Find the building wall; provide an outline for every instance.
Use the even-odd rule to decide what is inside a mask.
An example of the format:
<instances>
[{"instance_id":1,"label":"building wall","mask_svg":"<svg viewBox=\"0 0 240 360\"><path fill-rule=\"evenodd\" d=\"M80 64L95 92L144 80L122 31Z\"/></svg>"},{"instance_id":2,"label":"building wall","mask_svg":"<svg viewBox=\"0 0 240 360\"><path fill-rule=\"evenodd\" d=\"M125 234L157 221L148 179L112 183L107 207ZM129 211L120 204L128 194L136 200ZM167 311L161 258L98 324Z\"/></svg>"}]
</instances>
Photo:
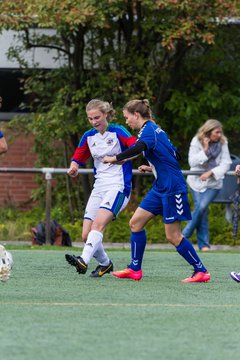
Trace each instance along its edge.
<instances>
[{"instance_id":1,"label":"building wall","mask_svg":"<svg viewBox=\"0 0 240 360\"><path fill-rule=\"evenodd\" d=\"M20 81L23 77L18 61L8 58L7 53L11 45L14 47L23 45L21 37L22 31L5 30L3 29L0 34L1 53L0 60L0 95L3 100L2 106L0 112L0 121L4 122L11 119L15 115L22 111L19 105L27 100L23 95L22 89L22 84ZM36 174L24 173L6 173L0 172L0 207L9 206L9 205L27 209L33 205L31 198L32 190L38 186L35 180ZM33 136L18 136L8 131L3 131L8 143L8 152L0 156L0 168L30 168L35 167L36 154L32 150L34 140ZM66 62L65 56L61 54L55 49L35 49L20 50L20 56L22 56L27 63L29 68L38 68L47 70L62 67ZM30 30L30 35L37 36L41 35L52 36L56 35L56 30L52 29L36 29L34 28Z\"/></svg>"},{"instance_id":2,"label":"building wall","mask_svg":"<svg viewBox=\"0 0 240 360\"><path fill-rule=\"evenodd\" d=\"M33 203L31 198L32 190L36 188L37 184L35 180L36 174L26 173L8 173L0 172L0 207L11 206L19 207L25 209L30 208ZM35 167L35 162L37 157L33 150L34 137L30 135L18 135L9 131L3 131L8 144L8 151L0 156L0 168L30 168Z\"/></svg>"}]
</instances>

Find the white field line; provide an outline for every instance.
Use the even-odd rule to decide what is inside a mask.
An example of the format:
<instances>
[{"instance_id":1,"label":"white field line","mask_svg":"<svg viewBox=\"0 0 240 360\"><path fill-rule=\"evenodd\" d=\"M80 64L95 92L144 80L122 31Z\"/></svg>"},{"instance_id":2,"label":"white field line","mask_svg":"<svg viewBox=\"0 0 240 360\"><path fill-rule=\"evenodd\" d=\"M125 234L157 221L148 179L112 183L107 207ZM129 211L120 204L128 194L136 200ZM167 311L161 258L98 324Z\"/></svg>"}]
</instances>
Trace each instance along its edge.
<instances>
[{"instance_id":1,"label":"white field line","mask_svg":"<svg viewBox=\"0 0 240 360\"><path fill-rule=\"evenodd\" d=\"M166 307L171 308L209 308L240 308L240 304L172 304L156 303L152 304L146 303L139 303L141 304L135 303L92 303L70 302L36 302L8 301L0 301L0 305L7 305L30 306L48 306L55 307L53 306L66 307L104 307L137 307L142 308L147 307L158 308L162 308Z\"/></svg>"}]
</instances>

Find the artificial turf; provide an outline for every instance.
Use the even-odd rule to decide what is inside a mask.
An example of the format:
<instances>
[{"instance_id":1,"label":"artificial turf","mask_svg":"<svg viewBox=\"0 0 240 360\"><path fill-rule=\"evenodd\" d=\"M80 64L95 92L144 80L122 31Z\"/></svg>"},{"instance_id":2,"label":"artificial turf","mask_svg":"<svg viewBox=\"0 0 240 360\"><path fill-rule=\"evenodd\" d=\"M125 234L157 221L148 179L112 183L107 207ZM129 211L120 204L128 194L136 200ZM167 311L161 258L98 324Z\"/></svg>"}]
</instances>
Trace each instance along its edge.
<instances>
[{"instance_id":1,"label":"artificial turf","mask_svg":"<svg viewBox=\"0 0 240 360\"><path fill-rule=\"evenodd\" d=\"M44 360L119 359L139 360L143 359L214 360L239 359L240 349L239 335L240 323L240 285L229 278L229 271L235 270L240 271L240 253L209 252L201 256L212 277L210 283L194 284L184 284L180 280L191 274L192 270L176 252L164 251L146 251L143 265L144 277L140 282L114 278L110 274L98 279L78 274L75 269L65 262L64 251L22 250L11 250L14 260L12 275L8 282L0 284L1 331L0 352L1 360L21 360L35 359ZM129 251L108 251L116 270L125 267L129 261ZM96 264L92 259L89 272L95 268Z\"/></svg>"}]
</instances>

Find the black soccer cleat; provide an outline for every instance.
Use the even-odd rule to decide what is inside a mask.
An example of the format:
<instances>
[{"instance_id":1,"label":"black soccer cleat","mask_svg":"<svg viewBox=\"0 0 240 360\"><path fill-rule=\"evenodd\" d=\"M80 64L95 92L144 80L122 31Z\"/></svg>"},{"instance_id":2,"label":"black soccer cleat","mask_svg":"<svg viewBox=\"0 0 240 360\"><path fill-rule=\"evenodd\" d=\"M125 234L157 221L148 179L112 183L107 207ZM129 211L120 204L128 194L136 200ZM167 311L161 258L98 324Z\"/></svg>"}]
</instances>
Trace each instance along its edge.
<instances>
[{"instance_id":1,"label":"black soccer cleat","mask_svg":"<svg viewBox=\"0 0 240 360\"><path fill-rule=\"evenodd\" d=\"M109 265L106 266L98 265L96 269L95 270L91 272L90 277L101 277L107 273L111 273L109 272L113 271L113 263L110 261Z\"/></svg>"},{"instance_id":2,"label":"black soccer cleat","mask_svg":"<svg viewBox=\"0 0 240 360\"><path fill-rule=\"evenodd\" d=\"M87 272L88 266L80 256L71 255L67 254L65 254L65 258L68 263L76 268L76 271L80 274L85 274Z\"/></svg>"},{"instance_id":3,"label":"black soccer cleat","mask_svg":"<svg viewBox=\"0 0 240 360\"><path fill-rule=\"evenodd\" d=\"M73 255L65 254L65 258L68 263L73 266L75 266L75 258L79 258L77 256Z\"/></svg>"}]
</instances>

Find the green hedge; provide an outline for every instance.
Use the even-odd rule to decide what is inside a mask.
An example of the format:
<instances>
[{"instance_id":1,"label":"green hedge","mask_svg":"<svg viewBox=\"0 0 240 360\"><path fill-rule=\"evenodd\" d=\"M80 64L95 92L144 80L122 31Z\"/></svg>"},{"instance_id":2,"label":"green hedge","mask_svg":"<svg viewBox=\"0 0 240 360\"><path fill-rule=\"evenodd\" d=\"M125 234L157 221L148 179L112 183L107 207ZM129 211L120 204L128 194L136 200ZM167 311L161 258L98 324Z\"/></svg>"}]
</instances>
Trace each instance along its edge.
<instances>
[{"instance_id":1,"label":"green hedge","mask_svg":"<svg viewBox=\"0 0 240 360\"><path fill-rule=\"evenodd\" d=\"M44 209L36 208L27 212L20 212L19 210L9 209L0 209L0 241L15 240L23 240L27 241L31 240L31 228L37 225L37 223L44 220L45 214ZM210 243L215 245L219 244L230 245L240 245L240 225L236 241L233 238L233 226L226 221L225 216L225 205L221 204L210 204L209 210ZM117 220L113 221L107 227L104 236L104 242L129 242L130 232L128 223L137 205L130 202L129 206L118 216ZM72 241L81 241L81 236L82 220L80 217L75 219L74 223L71 223L67 213L61 208L56 207L52 209L52 218L56 219L70 234ZM161 217L157 217L149 222L146 227L148 239L148 243L166 243L164 227ZM196 243L195 234L191 239L193 243Z\"/></svg>"}]
</instances>

